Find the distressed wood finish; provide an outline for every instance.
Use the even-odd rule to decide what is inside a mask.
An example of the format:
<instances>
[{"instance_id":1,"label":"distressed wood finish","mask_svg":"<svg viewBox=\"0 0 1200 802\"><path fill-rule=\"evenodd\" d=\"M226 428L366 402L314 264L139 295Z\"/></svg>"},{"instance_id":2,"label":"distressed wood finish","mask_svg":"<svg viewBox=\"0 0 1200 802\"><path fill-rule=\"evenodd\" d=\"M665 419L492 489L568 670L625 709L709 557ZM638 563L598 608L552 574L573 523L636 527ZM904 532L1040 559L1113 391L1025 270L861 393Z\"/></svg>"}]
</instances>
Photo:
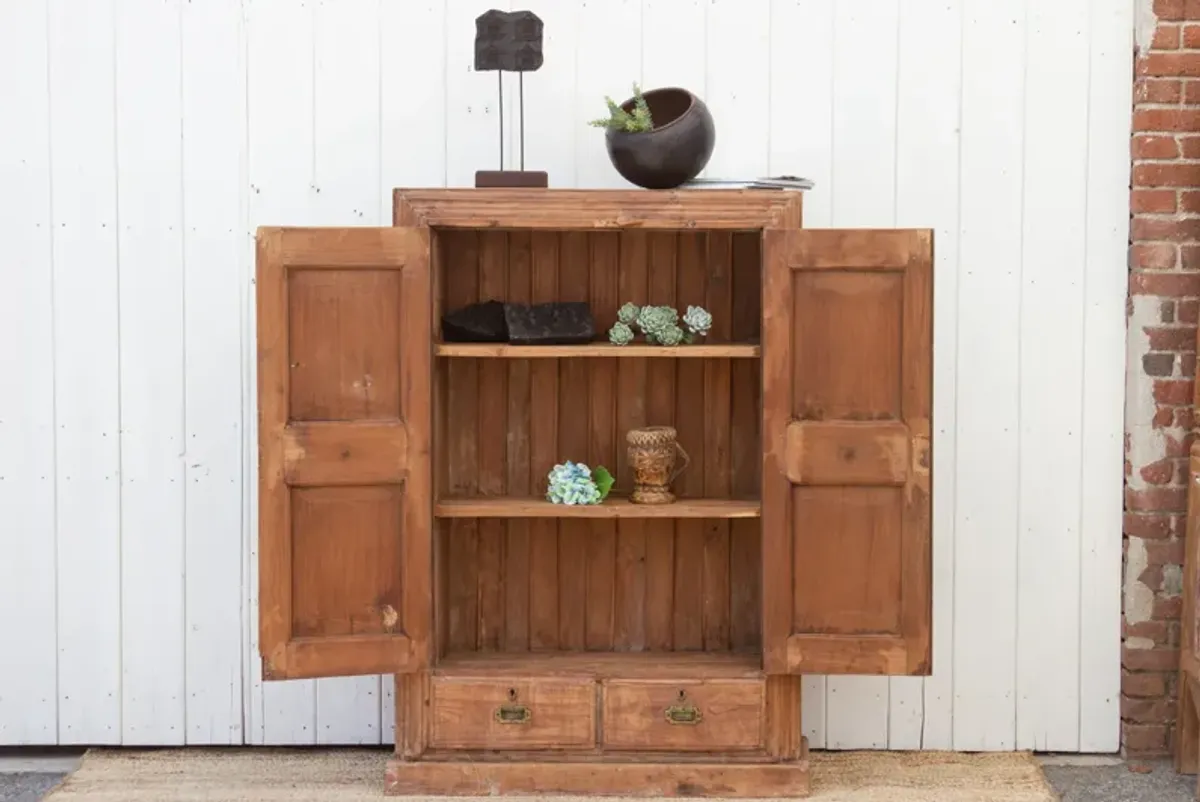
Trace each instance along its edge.
<instances>
[{"instance_id":1,"label":"distressed wood finish","mask_svg":"<svg viewBox=\"0 0 1200 802\"><path fill-rule=\"evenodd\" d=\"M393 759L388 766L384 792L389 795L495 796L500 795L596 795L600 788L604 795L646 798L654 797L789 798L806 797L810 791L809 765L807 759L773 764L685 762L680 756L656 755L661 762L599 762L576 760L560 762L510 762L486 761L404 762Z\"/></svg>"},{"instance_id":2,"label":"distressed wood finish","mask_svg":"<svg viewBox=\"0 0 1200 802\"><path fill-rule=\"evenodd\" d=\"M478 299L587 300L602 338L625 301L703 305L714 313L714 326L694 359L643 356L653 345L627 351L610 346L550 346L541 359L522 358L537 346L437 345L439 378L448 387L441 450L445 462L435 513L444 549L449 599L446 651L610 650L754 650L760 645L758 598L758 360L746 357L758 353L761 234L737 232L642 232L439 230L434 235L442 255L436 266L443 293L434 316ZM674 425L692 461L676 483L679 501L669 506L633 505L620 499L633 487L626 459L625 432L641 425ZM568 459L607 466L617 479L612 502L596 507L562 508L542 499L550 467ZM594 193L602 206L609 193ZM524 220L541 212L528 207Z\"/></svg>"},{"instance_id":3,"label":"distressed wood finish","mask_svg":"<svg viewBox=\"0 0 1200 802\"><path fill-rule=\"evenodd\" d=\"M422 229L263 229L258 232L257 289L258 293L260 444L260 639L264 676L269 679L414 671L428 663L430 604L429 373L429 238Z\"/></svg>"},{"instance_id":4,"label":"distressed wood finish","mask_svg":"<svg viewBox=\"0 0 1200 802\"><path fill-rule=\"evenodd\" d=\"M511 189L395 189L394 194L395 216L412 222L406 224L443 228L569 229L733 230L756 231L766 226L786 226L790 220L799 219L800 199L798 194L771 190L698 190L646 192L638 190Z\"/></svg>"},{"instance_id":5,"label":"distressed wood finish","mask_svg":"<svg viewBox=\"0 0 1200 802\"><path fill-rule=\"evenodd\" d=\"M683 796L802 796L808 793L807 745L801 734L801 671L894 674L926 673L929 663L930 238L926 231L801 231L797 197L773 192L586 192L535 190L397 191L392 233L376 229L264 232L260 244L263 440L263 642L271 678L387 670L396 676L396 759L388 766L387 791L394 794L586 793ZM589 302L598 334L596 344L540 347L439 343L439 320L451 308L492 300ZM703 345L677 348L613 347L602 340L623 302L707 307L715 321ZM689 458L670 505L632 505L624 435L645 425L673 425ZM600 506L561 507L541 498L550 467L569 459L608 467L617 479L613 497Z\"/></svg>"},{"instance_id":6,"label":"distressed wood finish","mask_svg":"<svg viewBox=\"0 0 1200 802\"><path fill-rule=\"evenodd\" d=\"M768 230L764 238L767 262L764 286L764 461L763 465L764 661L769 673L930 674L931 614L930 438L932 390L932 234L927 231L872 231Z\"/></svg>"}]
</instances>

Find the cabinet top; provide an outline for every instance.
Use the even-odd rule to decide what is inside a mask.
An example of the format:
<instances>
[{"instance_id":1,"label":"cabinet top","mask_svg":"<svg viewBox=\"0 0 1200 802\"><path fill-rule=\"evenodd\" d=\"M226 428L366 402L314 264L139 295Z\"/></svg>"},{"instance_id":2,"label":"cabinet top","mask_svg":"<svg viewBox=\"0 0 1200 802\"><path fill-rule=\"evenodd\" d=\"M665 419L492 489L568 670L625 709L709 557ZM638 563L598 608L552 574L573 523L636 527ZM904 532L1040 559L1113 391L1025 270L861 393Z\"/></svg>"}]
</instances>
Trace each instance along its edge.
<instances>
[{"instance_id":1,"label":"cabinet top","mask_svg":"<svg viewBox=\"0 0 1200 802\"><path fill-rule=\"evenodd\" d=\"M768 228L799 228L801 220L801 196L799 192L770 189L615 190L457 188L412 189L394 189L394 224L400 226L423 226L457 228L578 229L637 229L680 230L703 229L749 230Z\"/></svg>"}]
</instances>

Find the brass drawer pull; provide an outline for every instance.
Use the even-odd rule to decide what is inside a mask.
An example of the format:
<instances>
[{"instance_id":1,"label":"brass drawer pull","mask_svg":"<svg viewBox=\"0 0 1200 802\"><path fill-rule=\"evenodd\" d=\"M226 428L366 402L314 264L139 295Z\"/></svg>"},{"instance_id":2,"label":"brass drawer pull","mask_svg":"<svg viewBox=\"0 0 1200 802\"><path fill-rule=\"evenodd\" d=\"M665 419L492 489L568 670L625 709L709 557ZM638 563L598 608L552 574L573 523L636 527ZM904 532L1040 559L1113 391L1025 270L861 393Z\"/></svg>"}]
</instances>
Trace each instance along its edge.
<instances>
[{"instance_id":1,"label":"brass drawer pull","mask_svg":"<svg viewBox=\"0 0 1200 802\"><path fill-rule=\"evenodd\" d=\"M532 712L528 706L517 703L517 695L515 689L510 689L508 693L509 703L502 705L495 710L494 718L499 724L525 724L531 722Z\"/></svg>"},{"instance_id":2,"label":"brass drawer pull","mask_svg":"<svg viewBox=\"0 0 1200 802\"><path fill-rule=\"evenodd\" d=\"M677 699L678 704L669 706L664 711L666 721L673 725L696 725L702 722L703 716L701 710L694 705L687 703L686 693L680 689Z\"/></svg>"}]
</instances>

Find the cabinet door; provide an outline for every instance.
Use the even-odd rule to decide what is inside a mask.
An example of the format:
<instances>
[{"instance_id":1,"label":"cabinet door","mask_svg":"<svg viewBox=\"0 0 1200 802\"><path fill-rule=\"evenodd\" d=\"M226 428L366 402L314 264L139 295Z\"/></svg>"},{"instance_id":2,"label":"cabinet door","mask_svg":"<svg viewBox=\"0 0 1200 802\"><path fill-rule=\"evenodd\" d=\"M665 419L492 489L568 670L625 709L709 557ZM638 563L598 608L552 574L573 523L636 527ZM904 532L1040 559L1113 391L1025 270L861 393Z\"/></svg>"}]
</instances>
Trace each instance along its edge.
<instances>
[{"instance_id":1,"label":"cabinet door","mask_svg":"<svg viewBox=\"0 0 1200 802\"><path fill-rule=\"evenodd\" d=\"M764 233L763 332L763 615L765 668L771 673L873 674L928 674L931 669L931 560L932 232L925 230L769 230Z\"/></svg>"},{"instance_id":2,"label":"cabinet door","mask_svg":"<svg viewBox=\"0 0 1200 802\"><path fill-rule=\"evenodd\" d=\"M428 663L431 604L431 482L430 459L431 348L429 230L419 228L262 228L257 241L257 307L259 443L259 627L264 679L280 679L415 671Z\"/></svg>"}]
</instances>

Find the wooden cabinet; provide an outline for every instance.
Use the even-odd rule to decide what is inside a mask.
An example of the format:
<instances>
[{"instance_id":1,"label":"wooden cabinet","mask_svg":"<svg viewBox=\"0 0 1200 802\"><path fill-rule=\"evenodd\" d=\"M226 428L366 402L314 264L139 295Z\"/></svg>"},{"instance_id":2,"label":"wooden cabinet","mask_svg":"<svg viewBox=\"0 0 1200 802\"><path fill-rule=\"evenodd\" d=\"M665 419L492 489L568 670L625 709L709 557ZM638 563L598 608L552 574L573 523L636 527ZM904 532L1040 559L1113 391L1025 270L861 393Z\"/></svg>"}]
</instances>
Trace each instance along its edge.
<instances>
[{"instance_id":1,"label":"wooden cabinet","mask_svg":"<svg viewBox=\"0 0 1200 802\"><path fill-rule=\"evenodd\" d=\"M930 670L930 557L932 241L928 230L802 230L799 195L774 191L604 191L471 189L396 191L393 228L261 228L258 238L260 461L260 642L266 679L384 673L396 675L396 754L388 769L387 790L411 794L578 793L699 796L800 796L808 791L808 765L800 725L800 673L927 674ZM523 346L441 343L439 321L447 309L486 299L521 301L587 300L603 333L623 302L705 306L715 321L703 343L676 347L591 345ZM631 486L623 439L631 427L673 425L692 462L675 483L676 503L633 505L619 496ZM542 499L548 469L567 458L607 466L616 476L615 496L597 507L562 507Z\"/></svg>"}]
</instances>

